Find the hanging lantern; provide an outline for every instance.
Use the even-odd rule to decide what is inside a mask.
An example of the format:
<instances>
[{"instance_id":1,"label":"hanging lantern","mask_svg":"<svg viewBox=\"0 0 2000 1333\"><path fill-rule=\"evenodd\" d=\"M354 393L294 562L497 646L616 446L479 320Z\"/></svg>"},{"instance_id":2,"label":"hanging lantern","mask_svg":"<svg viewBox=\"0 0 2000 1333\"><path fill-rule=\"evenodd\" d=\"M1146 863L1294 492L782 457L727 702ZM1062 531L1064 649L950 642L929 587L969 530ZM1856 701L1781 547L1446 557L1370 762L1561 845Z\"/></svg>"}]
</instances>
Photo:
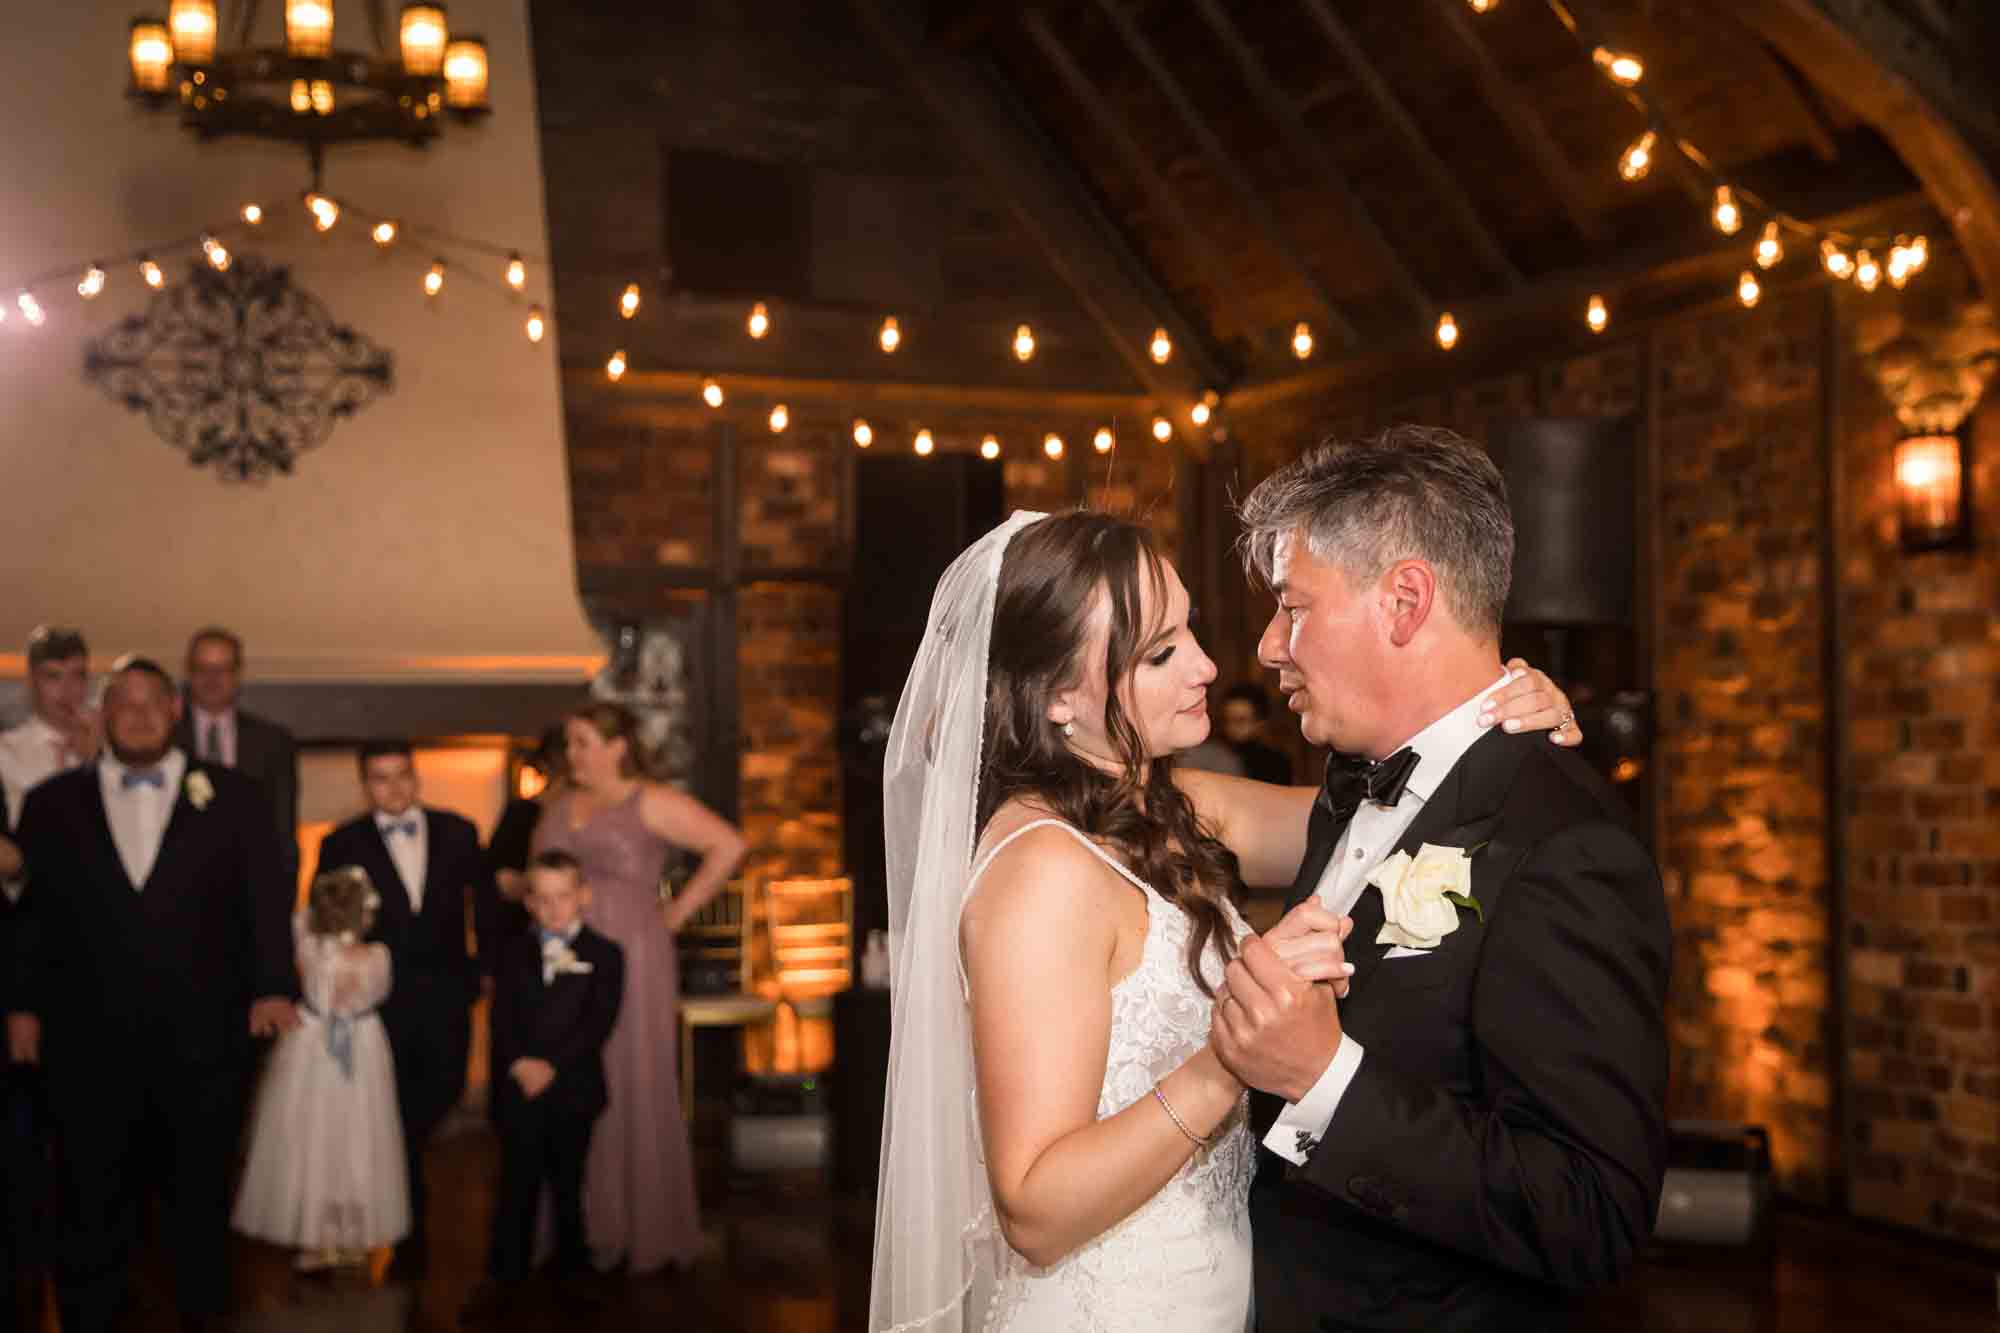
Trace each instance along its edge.
<instances>
[{"instance_id":1,"label":"hanging lantern","mask_svg":"<svg viewBox=\"0 0 2000 1333\"><path fill-rule=\"evenodd\" d=\"M488 111L488 55L483 39L476 37L457 37L450 40L445 50L443 69L446 84L445 103L453 111L470 114Z\"/></svg>"},{"instance_id":2,"label":"hanging lantern","mask_svg":"<svg viewBox=\"0 0 2000 1333\"><path fill-rule=\"evenodd\" d=\"M1906 436L1896 447L1894 466L1899 505L1899 536L1904 549L1914 551L1967 546L1971 538L1970 511L1965 492L1967 466L1964 431L1953 432L1925 431Z\"/></svg>"},{"instance_id":3,"label":"hanging lantern","mask_svg":"<svg viewBox=\"0 0 2000 1333\"><path fill-rule=\"evenodd\" d=\"M164 96L169 89L171 70L175 55L167 24L155 18L143 18L132 21L129 31L129 52L131 76L131 90L135 95Z\"/></svg>"},{"instance_id":4,"label":"hanging lantern","mask_svg":"<svg viewBox=\"0 0 2000 1333\"><path fill-rule=\"evenodd\" d=\"M287 0L285 8L285 28L288 54L295 59L321 59L331 54L334 17L332 0Z\"/></svg>"},{"instance_id":5,"label":"hanging lantern","mask_svg":"<svg viewBox=\"0 0 2000 1333\"><path fill-rule=\"evenodd\" d=\"M212 64L215 57L217 30L217 16L215 0L173 0L169 10L169 26L175 59L180 63L190 66L206 66Z\"/></svg>"},{"instance_id":6,"label":"hanging lantern","mask_svg":"<svg viewBox=\"0 0 2000 1333\"><path fill-rule=\"evenodd\" d=\"M442 72L448 36L446 13L443 6L430 4L405 4L401 12L400 29L400 44L404 73L410 76L423 78L436 77Z\"/></svg>"}]
</instances>

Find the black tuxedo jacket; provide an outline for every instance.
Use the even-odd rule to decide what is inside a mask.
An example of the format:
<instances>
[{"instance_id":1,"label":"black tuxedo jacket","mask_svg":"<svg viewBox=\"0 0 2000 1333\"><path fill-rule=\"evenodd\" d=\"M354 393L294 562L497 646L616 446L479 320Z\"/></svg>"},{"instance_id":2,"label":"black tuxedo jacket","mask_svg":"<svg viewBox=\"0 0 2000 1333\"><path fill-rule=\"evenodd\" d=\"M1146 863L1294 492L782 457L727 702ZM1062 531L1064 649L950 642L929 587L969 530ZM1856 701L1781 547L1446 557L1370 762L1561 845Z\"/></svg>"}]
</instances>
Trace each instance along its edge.
<instances>
[{"instance_id":1,"label":"black tuxedo jacket","mask_svg":"<svg viewBox=\"0 0 2000 1333\"><path fill-rule=\"evenodd\" d=\"M298 995L290 926L294 887L284 870L263 797L249 779L228 770L190 762L187 774L205 776L214 795L198 809L184 780L147 882L134 888L114 844L95 763L57 775L34 788L24 807L19 836L26 861L26 885L13 925L10 1008L42 1019L44 1063L59 1086L130 1077L128 1063L141 1054L195 1068L227 1065L249 1057L248 1009L255 998Z\"/></svg>"},{"instance_id":2,"label":"black tuxedo jacket","mask_svg":"<svg viewBox=\"0 0 2000 1333\"><path fill-rule=\"evenodd\" d=\"M544 985L539 935L532 931L506 942L496 967L492 1023L493 1040L491 1082L497 1118L503 1125L509 1112L529 1103L508 1071L517 1058L528 1057L546 1060L557 1070L555 1080L537 1101L567 1114L593 1117L608 1105L602 1051L617 1018L623 994L624 955L620 946L585 925L572 944L572 950L592 971L559 975Z\"/></svg>"},{"instance_id":3,"label":"black tuxedo jacket","mask_svg":"<svg viewBox=\"0 0 2000 1333\"><path fill-rule=\"evenodd\" d=\"M1396 846L1413 854L1423 842L1472 848L1472 883L1484 920L1461 908L1461 926L1427 956L1384 959L1382 893L1369 888L1357 903L1346 955L1356 969L1340 1018L1366 1053L1326 1132L1302 1168L1263 1151L1252 1198L1259 1333L1355 1329L1463 1330L1560 1326L1571 1292L1616 1280L1652 1231L1664 1173L1667 1066L1664 1011L1671 937L1660 879L1613 792L1581 761L1537 735L1511 735L1494 729L1468 749ZM1293 903L1312 892L1335 848L1333 818L1317 804ZM1259 1095L1255 1118L1260 1127L1276 1116L1278 1099Z\"/></svg>"},{"instance_id":4,"label":"black tuxedo jacket","mask_svg":"<svg viewBox=\"0 0 2000 1333\"><path fill-rule=\"evenodd\" d=\"M297 748L291 732L281 725L240 709L236 711L237 748L235 770L261 785L283 852L294 875L297 867L298 789ZM187 702L176 730L176 743L190 758L199 751L193 731L193 705Z\"/></svg>"}]
</instances>

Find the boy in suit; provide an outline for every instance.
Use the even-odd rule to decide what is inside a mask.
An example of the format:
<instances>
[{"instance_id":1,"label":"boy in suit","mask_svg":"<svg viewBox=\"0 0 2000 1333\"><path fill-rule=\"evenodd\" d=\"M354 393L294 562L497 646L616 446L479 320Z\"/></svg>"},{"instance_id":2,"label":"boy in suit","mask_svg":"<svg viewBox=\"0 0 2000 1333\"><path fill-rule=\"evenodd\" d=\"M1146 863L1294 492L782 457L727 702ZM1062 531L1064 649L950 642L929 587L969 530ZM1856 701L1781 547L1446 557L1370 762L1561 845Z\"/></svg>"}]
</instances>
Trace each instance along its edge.
<instances>
[{"instance_id":1,"label":"boy in suit","mask_svg":"<svg viewBox=\"0 0 2000 1333\"><path fill-rule=\"evenodd\" d=\"M527 1278L538 1202L544 1182L552 1189L557 1246L553 1266L570 1299L588 1305L588 1292L574 1281L589 1271L582 1199L584 1173L595 1121L607 1104L602 1051L617 1018L623 991L622 948L583 924L581 914L590 897L577 860L567 852L549 849L530 862L527 904L538 929L506 943L496 968L492 1016L495 1118L502 1140L501 1175L493 1224L488 1279L475 1290L462 1315L467 1320L489 1319L505 1307L508 1290Z\"/></svg>"}]
</instances>

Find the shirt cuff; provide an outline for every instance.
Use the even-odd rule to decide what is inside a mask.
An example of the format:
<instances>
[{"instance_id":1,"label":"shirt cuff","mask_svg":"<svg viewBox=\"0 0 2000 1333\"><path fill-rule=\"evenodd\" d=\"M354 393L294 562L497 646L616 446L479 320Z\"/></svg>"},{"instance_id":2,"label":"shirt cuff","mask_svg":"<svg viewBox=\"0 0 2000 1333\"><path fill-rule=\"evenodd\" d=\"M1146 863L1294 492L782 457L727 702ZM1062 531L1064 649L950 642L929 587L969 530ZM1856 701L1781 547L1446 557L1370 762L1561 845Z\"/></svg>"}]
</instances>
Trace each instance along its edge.
<instances>
[{"instance_id":1,"label":"shirt cuff","mask_svg":"<svg viewBox=\"0 0 2000 1333\"><path fill-rule=\"evenodd\" d=\"M1343 1034L1334 1056L1316 1083L1298 1103L1287 1103L1263 1140L1265 1147L1295 1165L1303 1165L1329 1126L1345 1093L1358 1071L1364 1054L1364 1047L1350 1035Z\"/></svg>"}]
</instances>

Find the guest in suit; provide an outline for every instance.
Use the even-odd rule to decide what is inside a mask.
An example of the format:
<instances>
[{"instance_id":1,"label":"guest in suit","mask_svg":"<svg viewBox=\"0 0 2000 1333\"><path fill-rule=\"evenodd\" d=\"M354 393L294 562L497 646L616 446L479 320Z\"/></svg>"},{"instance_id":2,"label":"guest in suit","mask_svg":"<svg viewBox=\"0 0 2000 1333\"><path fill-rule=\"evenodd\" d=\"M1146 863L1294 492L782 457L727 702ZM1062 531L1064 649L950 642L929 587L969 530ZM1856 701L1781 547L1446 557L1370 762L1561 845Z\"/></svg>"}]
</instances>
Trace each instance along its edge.
<instances>
[{"instance_id":1,"label":"guest in suit","mask_svg":"<svg viewBox=\"0 0 2000 1333\"><path fill-rule=\"evenodd\" d=\"M32 714L23 722L0 733L0 788L5 794L6 832L18 826L27 793L49 776L93 759L100 745L100 726L96 711L89 707L88 645L76 630L43 625L31 632L27 647L27 691Z\"/></svg>"},{"instance_id":2,"label":"guest in suit","mask_svg":"<svg viewBox=\"0 0 2000 1333\"><path fill-rule=\"evenodd\" d=\"M27 881L17 916L7 1022L10 1052L18 1061L43 1062L56 1124L60 1204L56 1274L64 1333L93 1333L113 1327L127 1303L142 1200L164 1174L172 1266L185 1327L200 1326L222 1315L230 1295L228 1223L231 1166L239 1141L253 1036L273 1035L296 1024L289 921L293 896L260 795L240 774L190 760L171 743L179 705L171 677L150 659L126 658L113 667L103 703L108 755L50 779L31 791L20 822Z\"/></svg>"},{"instance_id":3,"label":"guest in suit","mask_svg":"<svg viewBox=\"0 0 2000 1333\"><path fill-rule=\"evenodd\" d=\"M554 1269L567 1296L583 1297L590 1263L582 1195L585 1169L595 1122L608 1103L603 1050L618 1016L623 990L624 951L584 924L582 913L590 894L575 856L551 849L533 858L527 902L538 930L509 941L499 950L493 1007L495 1106L502 1147L500 1181L492 1229L488 1280L476 1288L464 1312L466 1319L489 1318L505 1307L508 1289L528 1277L539 1198L546 1183L552 1194L556 1239Z\"/></svg>"},{"instance_id":4,"label":"guest in suit","mask_svg":"<svg viewBox=\"0 0 2000 1333\"><path fill-rule=\"evenodd\" d=\"M1267 692L1253 682L1244 681L1232 686L1222 695L1220 737L1242 762L1245 776L1257 781L1286 787L1292 784L1291 757L1266 742L1265 729L1270 715L1270 700Z\"/></svg>"},{"instance_id":5,"label":"guest in suit","mask_svg":"<svg viewBox=\"0 0 2000 1333\"><path fill-rule=\"evenodd\" d=\"M264 789L290 874L296 879L297 864L298 788L297 748L292 734L284 727L238 707L244 664L243 641L229 629L209 626L196 632L189 642L186 661L189 703L177 732L177 742L185 752L208 764L232 768L259 783Z\"/></svg>"},{"instance_id":6,"label":"guest in suit","mask_svg":"<svg viewBox=\"0 0 2000 1333\"><path fill-rule=\"evenodd\" d=\"M359 751L359 768L369 811L331 831L321 844L315 876L350 864L365 869L380 892L381 906L370 938L389 946L393 986L381 1013L392 1047L409 1173L412 1232L397 1251L393 1273L398 1277L421 1278L428 1261L424 1152L432 1136L464 1091L470 1036L470 1008L479 993L479 966L466 949L469 898L481 892L485 871L475 825L457 814L420 805L412 748L406 741L367 742Z\"/></svg>"}]
</instances>

